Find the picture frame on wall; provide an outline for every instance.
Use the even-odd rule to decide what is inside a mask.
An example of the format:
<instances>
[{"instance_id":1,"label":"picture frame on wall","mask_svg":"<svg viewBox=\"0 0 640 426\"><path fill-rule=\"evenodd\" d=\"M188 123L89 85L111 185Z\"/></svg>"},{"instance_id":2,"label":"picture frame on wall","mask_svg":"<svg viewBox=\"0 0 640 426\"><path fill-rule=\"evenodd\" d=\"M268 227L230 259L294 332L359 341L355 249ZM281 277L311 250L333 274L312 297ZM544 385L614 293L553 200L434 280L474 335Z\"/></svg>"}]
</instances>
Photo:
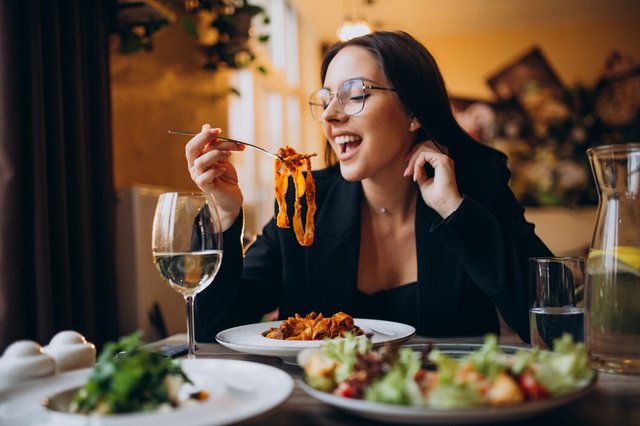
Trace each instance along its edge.
<instances>
[{"instance_id":1,"label":"picture frame on wall","mask_svg":"<svg viewBox=\"0 0 640 426\"><path fill-rule=\"evenodd\" d=\"M640 123L640 63L630 56L615 50L610 53L606 61L604 69L594 90L595 94L595 105L596 111L601 120L608 126L615 129L623 129L636 123ZM636 138L640 132L637 130L629 132L631 138Z\"/></svg>"},{"instance_id":2,"label":"picture frame on wall","mask_svg":"<svg viewBox=\"0 0 640 426\"><path fill-rule=\"evenodd\" d=\"M534 47L528 52L493 75L487 81L497 98L498 102L516 102L528 116L533 134L540 139L544 139L550 127L567 119L571 113L565 99L566 90L560 79L554 71L539 47Z\"/></svg>"},{"instance_id":3,"label":"picture frame on wall","mask_svg":"<svg viewBox=\"0 0 640 426\"><path fill-rule=\"evenodd\" d=\"M506 101L515 98L520 98L527 89L533 85L538 88L544 90L554 96L561 97L565 90L564 86L560 79L551 67L549 63L539 47L533 47L532 49L514 61L490 76L487 81L499 101Z\"/></svg>"}]
</instances>

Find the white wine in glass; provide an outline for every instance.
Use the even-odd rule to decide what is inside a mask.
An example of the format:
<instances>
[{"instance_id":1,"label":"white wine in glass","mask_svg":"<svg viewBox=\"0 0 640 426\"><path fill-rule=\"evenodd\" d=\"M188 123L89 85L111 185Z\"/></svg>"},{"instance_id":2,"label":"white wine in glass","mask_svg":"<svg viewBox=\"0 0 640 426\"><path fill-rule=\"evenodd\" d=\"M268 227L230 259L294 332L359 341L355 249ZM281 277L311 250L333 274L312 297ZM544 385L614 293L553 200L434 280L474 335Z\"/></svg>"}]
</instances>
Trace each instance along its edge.
<instances>
[{"instance_id":1,"label":"white wine in glass","mask_svg":"<svg viewBox=\"0 0 640 426\"><path fill-rule=\"evenodd\" d=\"M197 294L211 284L219 269L222 259L222 231L219 217L213 196L206 194L192 194L171 192L161 194L158 200L154 217L152 237L153 260L162 277L170 284L173 289L183 294L186 304L188 341L188 358L195 358L194 301Z\"/></svg>"}]
</instances>

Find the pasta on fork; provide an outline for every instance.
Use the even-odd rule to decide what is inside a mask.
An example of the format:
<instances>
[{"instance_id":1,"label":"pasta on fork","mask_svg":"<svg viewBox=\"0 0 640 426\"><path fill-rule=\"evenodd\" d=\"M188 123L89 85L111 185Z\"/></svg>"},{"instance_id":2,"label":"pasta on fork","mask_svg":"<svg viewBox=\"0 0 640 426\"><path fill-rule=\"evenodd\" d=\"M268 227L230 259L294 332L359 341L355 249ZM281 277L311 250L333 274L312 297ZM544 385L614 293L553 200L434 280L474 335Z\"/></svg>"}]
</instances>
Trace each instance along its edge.
<instances>
[{"instance_id":1,"label":"pasta on fork","mask_svg":"<svg viewBox=\"0 0 640 426\"><path fill-rule=\"evenodd\" d=\"M293 148L286 146L279 149L277 154L279 158L275 160L275 194L278 205L277 226L281 228L288 228L290 224L287 214L287 205L285 197L288 187L288 177L292 175L295 189L295 196L293 222L293 227L298 243L303 246L312 246L314 239L314 215L316 210L315 197L315 183L312 175L310 158L317 155L316 153L310 154L298 154ZM306 229L303 227L301 213L302 208L300 200L305 193L307 205L306 220ZM306 167L307 173L305 178L302 172L303 162Z\"/></svg>"}]
</instances>

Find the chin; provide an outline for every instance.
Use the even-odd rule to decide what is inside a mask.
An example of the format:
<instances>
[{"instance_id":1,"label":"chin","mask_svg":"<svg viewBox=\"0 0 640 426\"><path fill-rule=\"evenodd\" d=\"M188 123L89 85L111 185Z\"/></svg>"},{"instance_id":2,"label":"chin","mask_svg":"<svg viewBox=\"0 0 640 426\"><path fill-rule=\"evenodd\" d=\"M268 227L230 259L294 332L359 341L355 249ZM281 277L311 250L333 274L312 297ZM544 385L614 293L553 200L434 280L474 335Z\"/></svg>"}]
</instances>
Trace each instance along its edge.
<instances>
[{"instance_id":1,"label":"chin","mask_svg":"<svg viewBox=\"0 0 640 426\"><path fill-rule=\"evenodd\" d=\"M351 182L356 182L360 181L364 178L363 177L359 170L358 170L353 167L345 166L342 163L340 166L340 171L342 176L346 181Z\"/></svg>"}]
</instances>

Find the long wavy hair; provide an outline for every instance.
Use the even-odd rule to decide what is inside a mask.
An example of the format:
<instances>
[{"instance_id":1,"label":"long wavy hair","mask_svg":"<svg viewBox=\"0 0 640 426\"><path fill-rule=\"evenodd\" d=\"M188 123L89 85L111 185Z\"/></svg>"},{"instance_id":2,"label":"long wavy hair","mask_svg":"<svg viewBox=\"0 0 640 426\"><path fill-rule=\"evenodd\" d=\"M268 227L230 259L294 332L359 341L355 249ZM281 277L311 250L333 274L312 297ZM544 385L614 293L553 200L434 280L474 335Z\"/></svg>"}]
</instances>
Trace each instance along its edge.
<instances>
[{"instance_id":1,"label":"long wavy hair","mask_svg":"<svg viewBox=\"0 0 640 426\"><path fill-rule=\"evenodd\" d=\"M436 61L428 50L408 33L401 31L390 32L378 31L343 42L338 42L331 47L323 58L321 69L321 81L324 82L329 64L342 49L348 46L357 46L368 50L379 63L390 84L394 87L401 102L408 113L419 121L421 126L416 135L416 143L431 139L441 148L446 147L449 155L453 158L466 146L480 144L463 130L454 118L444 81ZM330 166L337 164L337 158L327 140L325 148L325 161Z\"/></svg>"}]
</instances>

